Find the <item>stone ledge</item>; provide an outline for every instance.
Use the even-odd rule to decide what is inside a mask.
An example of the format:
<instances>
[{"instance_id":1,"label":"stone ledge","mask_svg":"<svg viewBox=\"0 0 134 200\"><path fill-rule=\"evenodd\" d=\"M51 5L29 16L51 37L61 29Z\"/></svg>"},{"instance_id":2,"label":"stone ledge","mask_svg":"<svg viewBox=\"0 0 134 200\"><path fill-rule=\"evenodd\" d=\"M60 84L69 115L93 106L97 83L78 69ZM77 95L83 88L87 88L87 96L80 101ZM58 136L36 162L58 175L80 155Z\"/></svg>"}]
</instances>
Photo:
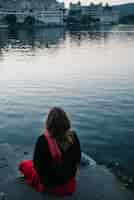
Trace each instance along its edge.
<instances>
[{"instance_id":1,"label":"stone ledge","mask_svg":"<svg viewBox=\"0 0 134 200\"><path fill-rule=\"evenodd\" d=\"M77 179L78 179L78 184L77 191L73 196L69 197L65 197L62 199L72 200L90 200L88 199L95 200L133 200L134 198L134 194L128 191L121 185L113 174L104 167L92 163L91 165L86 163L88 159L88 157L84 156L86 157L82 159L85 163L86 164L82 165L81 164L80 173ZM17 168L17 164L22 156L26 157L31 155L26 153L26 154L19 149L15 152L12 147L8 144L1 144L0 147L0 165L2 166L0 169L0 200L36 200L36 199L41 200L45 199L46 200L57 200L62 198L60 198L56 197L45 194L41 194L36 192L29 186L23 182L18 179L17 180L18 173ZM90 164L92 159L89 158ZM85 158L86 162L84 160Z\"/></svg>"}]
</instances>

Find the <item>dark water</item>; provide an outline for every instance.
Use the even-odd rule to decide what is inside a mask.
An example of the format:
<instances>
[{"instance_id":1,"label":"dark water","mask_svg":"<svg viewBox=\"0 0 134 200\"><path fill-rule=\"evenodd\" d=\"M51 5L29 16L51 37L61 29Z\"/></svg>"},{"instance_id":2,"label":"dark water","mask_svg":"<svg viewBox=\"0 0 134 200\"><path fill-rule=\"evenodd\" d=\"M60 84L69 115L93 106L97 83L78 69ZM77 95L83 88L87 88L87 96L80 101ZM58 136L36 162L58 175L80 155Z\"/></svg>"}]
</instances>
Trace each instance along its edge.
<instances>
[{"instance_id":1,"label":"dark water","mask_svg":"<svg viewBox=\"0 0 134 200\"><path fill-rule=\"evenodd\" d=\"M0 142L6 142L17 145L33 145L36 139L42 130L46 115L51 107L56 106L61 106L69 113L72 120L73 129L76 129L81 141L83 150L98 161L107 162L112 160L121 162L127 168L133 172L134 162L134 26L118 26L116 27L103 27L96 29L85 31L66 31L62 29L52 29L20 30L16 31L12 30L0 30Z\"/></svg>"}]
</instances>

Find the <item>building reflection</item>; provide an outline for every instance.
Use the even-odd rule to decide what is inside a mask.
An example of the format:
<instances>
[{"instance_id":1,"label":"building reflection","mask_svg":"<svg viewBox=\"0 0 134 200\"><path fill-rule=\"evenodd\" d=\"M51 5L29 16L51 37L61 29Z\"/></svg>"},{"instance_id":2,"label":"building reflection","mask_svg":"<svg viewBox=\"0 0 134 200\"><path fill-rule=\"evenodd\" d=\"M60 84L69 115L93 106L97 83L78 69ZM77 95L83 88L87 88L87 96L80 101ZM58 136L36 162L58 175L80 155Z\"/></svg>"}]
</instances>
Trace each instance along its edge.
<instances>
[{"instance_id":1,"label":"building reflection","mask_svg":"<svg viewBox=\"0 0 134 200\"><path fill-rule=\"evenodd\" d=\"M56 45L57 49L61 41L63 42L65 38L65 32L63 28L50 28L46 29L41 28L37 29L17 29L19 30L11 29L0 30L0 49L4 49L8 51L11 48L28 49L37 51L35 50L38 48L53 48L54 45L55 47Z\"/></svg>"},{"instance_id":2,"label":"building reflection","mask_svg":"<svg viewBox=\"0 0 134 200\"><path fill-rule=\"evenodd\" d=\"M98 26L94 27L90 27L90 29L87 29L83 30L78 28L74 28L66 30L65 28L52 28L20 29L17 30L13 29L0 29L0 54L1 58L4 55L5 51L10 51L10 49L19 49L19 51L32 52L33 54L34 55L38 49L51 49L52 53L57 51L64 43L68 42L68 38L71 43L75 43L77 46L81 46L83 42L97 43L101 43L109 41L112 35L113 38L114 34L120 34L120 37L126 37L126 35L132 38L133 38L133 29L129 31L124 29L124 28L116 26L115 27L111 26Z\"/></svg>"},{"instance_id":3,"label":"building reflection","mask_svg":"<svg viewBox=\"0 0 134 200\"><path fill-rule=\"evenodd\" d=\"M70 39L71 37L71 42L76 42L79 47L83 41L86 40L88 41L89 40L93 42L98 41L96 42L100 42L103 41L107 39L109 35L111 30L112 30L112 26L97 26L93 27L90 27L90 29L71 29L67 32L69 32Z\"/></svg>"},{"instance_id":4,"label":"building reflection","mask_svg":"<svg viewBox=\"0 0 134 200\"><path fill-rule=\"evenodd\" d=\"M90 29L72 28L68 30L68 37L70 38L70 42L73 43L74 43L78 46L82 45L83 42L86 41L86 44L89 40L92 43L101 43L108 42L111 38L112 37L116 36L116 38L118 33L119 37L119 38L124 37L124 40L127 36L127 38L131 36L132 39L134 37L133 32L133 27L131 32L131 29L129 32L128 28L126 31L124 27L117 26L105 25L100 25L102 26L98 26L90 27Z\"/></svg>"}]
</instances>

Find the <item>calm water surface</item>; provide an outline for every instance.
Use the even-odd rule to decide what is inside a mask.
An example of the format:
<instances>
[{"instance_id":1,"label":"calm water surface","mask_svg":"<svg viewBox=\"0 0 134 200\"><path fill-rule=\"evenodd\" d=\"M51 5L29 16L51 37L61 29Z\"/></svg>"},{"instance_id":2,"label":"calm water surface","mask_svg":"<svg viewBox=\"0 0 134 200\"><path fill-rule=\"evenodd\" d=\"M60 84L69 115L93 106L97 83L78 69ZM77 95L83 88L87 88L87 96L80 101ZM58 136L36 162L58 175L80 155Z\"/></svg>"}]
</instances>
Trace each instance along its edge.
<instances>
[{"instance_id":1,"label":"calm water surface","mask_svg":"<svg viewBox=\"0 0 134 200\"><path fill-rule=\"evenodd\" d=\"M72 120L72 125L77 132L80 138L83 150L98 161L107 162L112 161L119 161L130 170L134 167L134 26L116 26L118 27L101 28L96 30L84 31L66 31L62 29L52 29L20 30L16 31L10 30L0 30L0 143L7 142L13 145L33 145L42 130L46 115L51 107L56 106L61 106L69 113Z\"/></svg>"}]
</instances>

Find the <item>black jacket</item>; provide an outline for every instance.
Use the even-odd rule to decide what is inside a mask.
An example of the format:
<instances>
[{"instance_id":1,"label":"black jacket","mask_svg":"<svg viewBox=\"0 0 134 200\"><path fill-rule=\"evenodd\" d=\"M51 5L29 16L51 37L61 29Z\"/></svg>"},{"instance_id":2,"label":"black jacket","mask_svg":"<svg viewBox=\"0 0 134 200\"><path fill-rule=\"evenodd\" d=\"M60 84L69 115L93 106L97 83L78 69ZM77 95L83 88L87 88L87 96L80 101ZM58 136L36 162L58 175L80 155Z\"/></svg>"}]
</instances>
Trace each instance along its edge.
<instances>
[{"instance_id":1,"label":"black jacket","mask_svg":"<svg viewBox=\"0 0 134 200\"><path fill-rule=\"evenodd\" d=\"M45 186L49 187L53 187L62 185L68 182L70 178L74 177L76 174L77 168L81 158L81 153L80 144L78 138L76 134L74 134L74 143L70 146L66 152L63 152L61 149L62 153L62 160L63 160L62 164L54 163L51 156L46 138L45 139L45 135L41 135L38 139L35 148L33 162L34 160L34 166L37 171L38 175L39 174L41 181Z\"/></svg>"}]
</instances>

